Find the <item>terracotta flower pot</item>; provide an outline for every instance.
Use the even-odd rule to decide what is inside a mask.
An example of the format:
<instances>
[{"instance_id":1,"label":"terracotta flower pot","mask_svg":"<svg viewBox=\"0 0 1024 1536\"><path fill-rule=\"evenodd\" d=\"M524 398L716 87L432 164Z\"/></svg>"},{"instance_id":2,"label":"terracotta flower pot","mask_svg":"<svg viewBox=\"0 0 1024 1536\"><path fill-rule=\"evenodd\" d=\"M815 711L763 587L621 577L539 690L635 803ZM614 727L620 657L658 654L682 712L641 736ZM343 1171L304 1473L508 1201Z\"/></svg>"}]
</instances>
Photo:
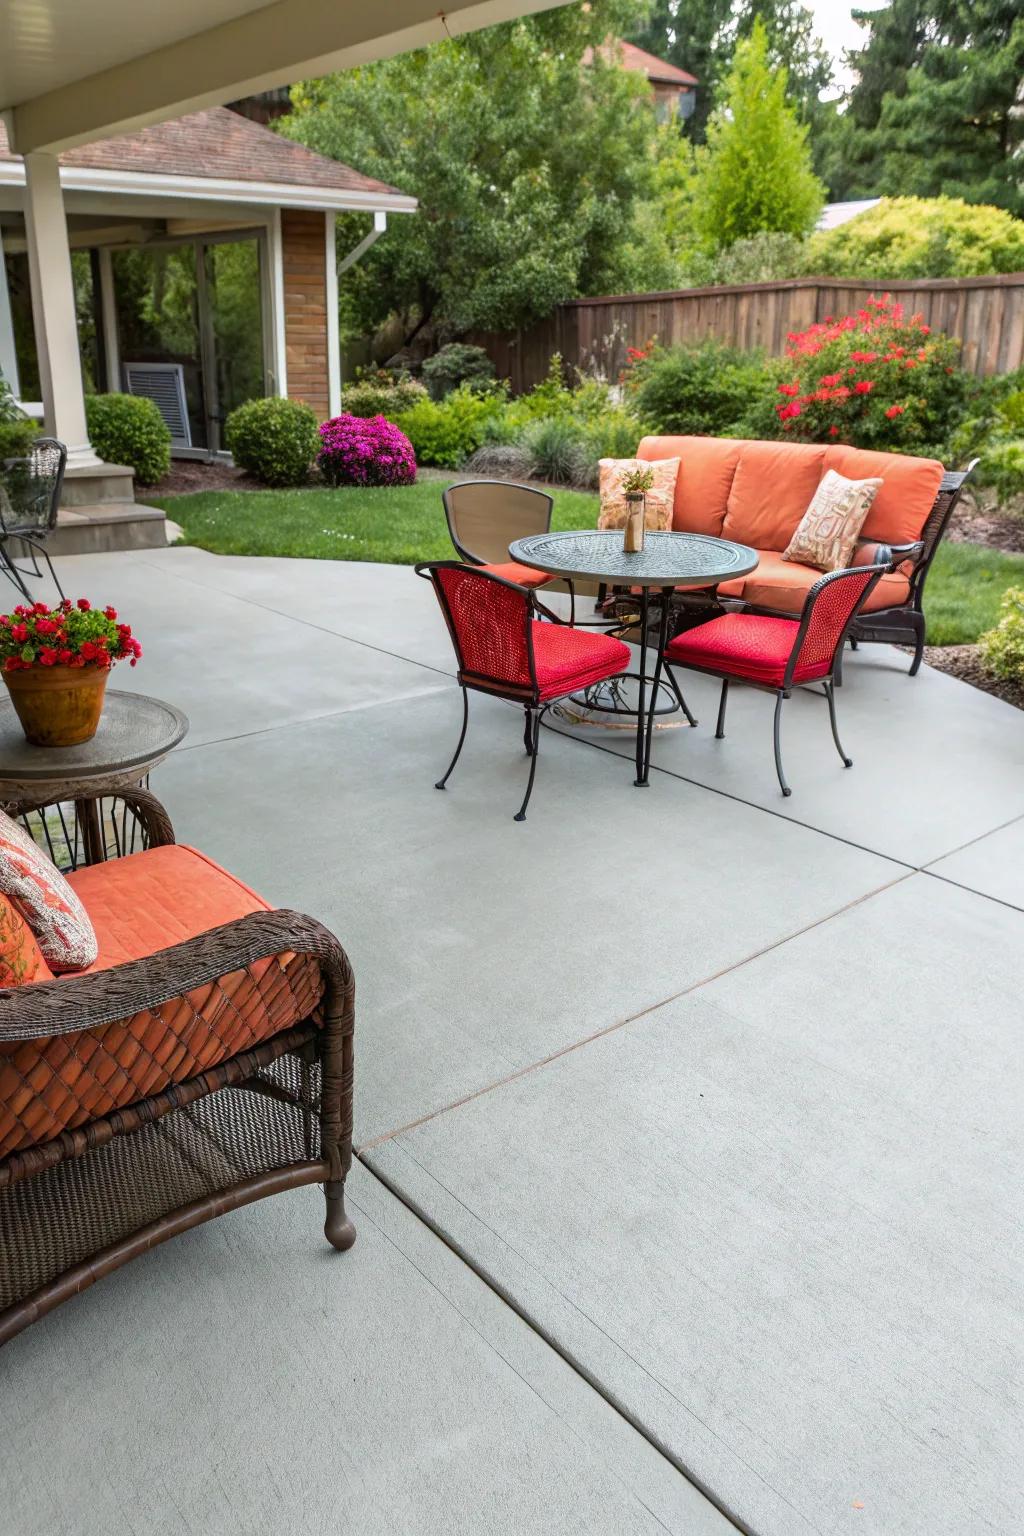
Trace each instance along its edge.
<instances>
[{"instance_id":1,"label":"terracotta flower pot","mask_svg":"<svg viewBox=\"0 0 1024 1536\"><path fill-rule=\"evenodd\" d=\"M97 733L110 668L91 665L79 668L58 665L51 667L35 666L2 674L27 739L31 744L42 747L66 747L89 741Z\"/></svg>"}]
</instances>

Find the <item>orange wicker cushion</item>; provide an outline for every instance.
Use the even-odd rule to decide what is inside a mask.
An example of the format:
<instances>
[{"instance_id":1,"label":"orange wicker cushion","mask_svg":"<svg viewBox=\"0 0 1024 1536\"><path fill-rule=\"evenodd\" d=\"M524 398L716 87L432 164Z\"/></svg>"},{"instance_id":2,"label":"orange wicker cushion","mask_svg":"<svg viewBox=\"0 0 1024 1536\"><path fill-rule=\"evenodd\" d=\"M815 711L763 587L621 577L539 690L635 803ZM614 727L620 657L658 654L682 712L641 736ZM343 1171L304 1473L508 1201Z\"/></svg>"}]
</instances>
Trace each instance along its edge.
<instances>
[{"instance_id":1,"label":"orange wicker cushion","mask_svg":"<svg viewBox=\"0 0 1024 1536\"><path fill-rule=\"evenodd\" d=\"M36 981L52 979L52 974L30 929L19 911L7 897L0 895L0 987L13 988Z\"/></svg>"},{"instance_id":2,"label":"orange wicker cushion","mask_svg":"<svg viewBox=\"0 0 1024 1536\"><path fill-rule=\"evenodd\" d=\"M15 902L31 927L43 956L53 972L80 971L95 960L97 952L95 933L80 900L65 879L22 826L0 810L0 892Z\"/></svg>"},{"instance_id":3,"label":"orange wicker cushion","mask_svg":"<svg viewBox=\"0 0 1024 1536\"><path fill-rule=\"evenodd\" d=\"M316 960L282 953L152 1009L93 1030L46 1039L0 1045L0 1157L44 1141L189 1078L314 1015L324 988ZM265 901L221 868L189 847L159 848L77 871L70 879L96 924L100 953L92 970L100 971L152 953L257 910L268 910Z\"/></svg>"},{"instance_id":4,"label":"orange wicker cushion","mask_svg":"<svg viewBox=\"0 0 1024 1536\"><path fill-rule=\"evenodd\" d=\"M814 582L820 579L821 572L809 566L784 560L778 552L758 549L759 561L757 569L744 577L719 585L718 590L720 596L740 598L753 605L799 616L807 593ZM909 583L901 573L886 573L873 589L864 605L863 612L870 612L905 603L909 595Z\"/></svg>"},{"instance_id":5,"label":"orange wicker cushion","mask_svg":"<svg viewBox=\"0 0 1024 1536\"><path fill-rule=\"evenodd\" d=\"M649 461L678 455L680 464L676 485L672 526L674 530L720 536L729 496L742 444L738 441L695 436L650 436L642 440L637 451L638 459Z\"/></svg>"}]
</instances>

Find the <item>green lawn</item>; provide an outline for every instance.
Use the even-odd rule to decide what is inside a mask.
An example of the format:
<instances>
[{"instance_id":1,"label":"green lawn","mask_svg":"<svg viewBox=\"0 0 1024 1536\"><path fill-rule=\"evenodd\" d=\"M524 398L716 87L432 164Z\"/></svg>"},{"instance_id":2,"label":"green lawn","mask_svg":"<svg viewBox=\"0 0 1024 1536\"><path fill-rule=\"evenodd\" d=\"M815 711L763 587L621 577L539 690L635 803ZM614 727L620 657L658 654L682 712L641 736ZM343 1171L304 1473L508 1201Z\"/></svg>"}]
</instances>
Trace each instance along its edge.
<instances>
[{"instance_id":1,"label":"green lawn","mask_svg":"<svg viewBox=\"0 0 1024 1536\"><path fill-rule=\"evenodd\" d=\"M149 499L183 527L187 542L220 554L323 558L406 564L453 555L441 507L441 492L450 481L430 478L410 487L394 489L317 489L252 492L208 492ZM970 643L996 622L1000 599L1007 586L1024 584L1024 555L1007 555L976 545L947 542L941 547L928 579L926 604L931 644ZM554 529L595 527L598 508L597 496L568 491L555 492Z\"/></svg>"},{"instance_id":2,"label":"green lawn","mask_svg":"<svg viewBox=\"0 0 1024 1536\"><path fill-rule=\"evenodd\" d=\"M212 492L147 498L148 504L159 506L185 530L186 542L220 554L298 557L410 564L421 560L454 557L440 496L450 480L430 478L408 487ZM571 491L555 491L552 527L559 529L595 527L598 513L598 497Z\"/></svg>"}]
</instances>

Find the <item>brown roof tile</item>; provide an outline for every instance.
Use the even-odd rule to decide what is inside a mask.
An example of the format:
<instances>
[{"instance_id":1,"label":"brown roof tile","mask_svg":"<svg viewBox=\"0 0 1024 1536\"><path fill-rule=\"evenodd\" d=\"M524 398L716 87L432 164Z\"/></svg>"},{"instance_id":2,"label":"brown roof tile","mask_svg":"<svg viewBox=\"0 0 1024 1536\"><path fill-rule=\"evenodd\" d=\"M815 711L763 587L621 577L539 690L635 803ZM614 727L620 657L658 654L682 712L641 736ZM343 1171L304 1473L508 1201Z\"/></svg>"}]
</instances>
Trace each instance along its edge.
<instances>
[{"instance_id":1,"label":"brown roof tile","mask_svg":"<svg viewBox=\"0 0 1024 1536\"><path fill-rule=\"evenodd\" d=\"M341 191L395 194L397 189L363 175L348 166L321 155L221 106L144 128L136 133L90 143L60 154L60 164L69 167L273 183ZM2 126L0 122L0 159L13 160Z\"/></svg>"}]
</instances>

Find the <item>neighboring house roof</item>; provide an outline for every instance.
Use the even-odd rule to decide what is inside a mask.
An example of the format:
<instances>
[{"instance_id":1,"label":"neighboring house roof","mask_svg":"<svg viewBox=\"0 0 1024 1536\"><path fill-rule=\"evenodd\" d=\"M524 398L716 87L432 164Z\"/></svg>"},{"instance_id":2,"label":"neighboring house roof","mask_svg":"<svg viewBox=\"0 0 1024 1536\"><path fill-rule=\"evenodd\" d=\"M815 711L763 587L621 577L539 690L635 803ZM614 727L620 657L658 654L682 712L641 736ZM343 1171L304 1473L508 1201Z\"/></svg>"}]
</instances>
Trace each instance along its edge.
<instances>
[{"instance_id":1,"label":"neighboring house roof","mask_svg":"<svg viewBox=\"0 0 1024 1536\"><path fill-rule=\"evenodd\" d=\"M877 205L881 199L874 198L825 204L816 225L817 230L831 230L844 224Z\"/></svg>"},{"instance_id":2,"label":"neighboring house roof","mask_svg":"<svg viewBox=\"0 0 1024 1536\"><path fill-rule=\"evenodd\" d=\"M623 66L628 69L644 73L652 84L671 84L683 86L696 86L699 82L692 74L666 61L662 60L631 43L620 40Z\"/></svg>"},{"instance_id":3,"label":"neighboring house roof","mask_svg":"<svg viewBox=\"0 0 1024 1536\"><path fill-rule=\"evenodd\" d=\"M124 190L140 190L136 182L144 179L147 190L231 198L230 187L237 189L233 200L280 201L295 205L302 201L297 192L309 193L307 206L389 206L399 199L406 208L415 208L414 199L337 161L321 155L221 106L151 126L117 138L92 142L61 154L62 180L67 187L96 187L116 191L124 178ZM0 122L0 175L6 162L21 171L20 158L12 154ZM275 198L274 189L297 189L289 195Z\"/></svg>"}]
</instances>

